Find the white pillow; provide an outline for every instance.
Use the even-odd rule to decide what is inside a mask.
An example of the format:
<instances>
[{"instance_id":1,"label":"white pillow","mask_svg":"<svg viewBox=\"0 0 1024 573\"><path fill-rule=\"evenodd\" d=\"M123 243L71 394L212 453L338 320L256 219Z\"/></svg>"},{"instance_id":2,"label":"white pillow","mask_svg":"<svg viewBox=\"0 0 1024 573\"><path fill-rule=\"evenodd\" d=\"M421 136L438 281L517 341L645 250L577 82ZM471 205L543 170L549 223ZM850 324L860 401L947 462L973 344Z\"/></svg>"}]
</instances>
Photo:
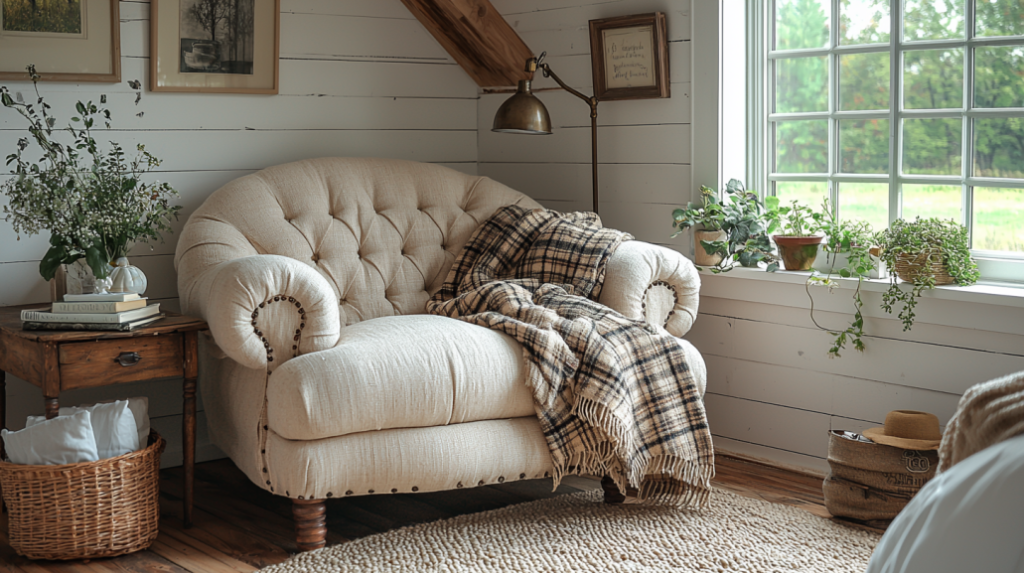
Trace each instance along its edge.
<instances>
[{"instance_id":1,"label":"white pillow","mask_svg":"<svg viewBox=\"0 0 1024 573\"><path fill-rule=\"evenodd\" d=\"M97 451L101 460L114 457L138 450L140 445L138 428L132 411L128 407L130 403L126 400L119 400L111 403L102 403L89 406L69 407L59 408L58 417L70 416L83 411L89 412L96 442ZM26 422L27 427L40 423L46 419L40 416L29 416Z\"/></svg>"},{"instance_id":2,"label":"white pillow","mask_svg":"<svg viewBox=\"0 0 1024 573\"><path fill-rule=\"evenodd\" d=\"M5 429L0 432L5 444L7 453L11 462L17 464L40 465L58 465L98 461L99 457L89 411L83 411L70 416L62 416L38 423L19 431L12 432Z\"/></svg>"},{"instance_id":3,"label":"white pillow","mask_svg":"<svg viewBox=\"0 0 1024 573\"><path fill-rule=\"evenodd\" d=\"M127 398L129 411L133 414L138 430L140 449L147 447L150 430L150 421L148 413L148 397L134 397ZM100 403L111 403L116 400L108 400ZM65 415L61 413L58 415Z\"/></svg>"}]
</instances>

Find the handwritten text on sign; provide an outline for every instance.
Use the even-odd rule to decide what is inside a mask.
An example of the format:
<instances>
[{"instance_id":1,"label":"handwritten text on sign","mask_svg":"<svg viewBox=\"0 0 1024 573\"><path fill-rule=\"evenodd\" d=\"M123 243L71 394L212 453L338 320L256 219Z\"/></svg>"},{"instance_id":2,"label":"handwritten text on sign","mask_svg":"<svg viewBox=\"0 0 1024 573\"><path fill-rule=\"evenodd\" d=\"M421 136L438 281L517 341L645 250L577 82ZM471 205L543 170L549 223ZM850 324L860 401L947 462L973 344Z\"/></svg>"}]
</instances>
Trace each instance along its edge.
<instances>
[{"instance_id":1,"label":"handwritten text on sign","mask_svg":"<svg viewBox=\"0 0 1024 573\"><path fill-rule=\"evenodd\" d=\"M653 46L653 30L651 26L620 28L604 30L605 79L607 89L656 86L654 67Z\"/></svg>"}]
</instances>

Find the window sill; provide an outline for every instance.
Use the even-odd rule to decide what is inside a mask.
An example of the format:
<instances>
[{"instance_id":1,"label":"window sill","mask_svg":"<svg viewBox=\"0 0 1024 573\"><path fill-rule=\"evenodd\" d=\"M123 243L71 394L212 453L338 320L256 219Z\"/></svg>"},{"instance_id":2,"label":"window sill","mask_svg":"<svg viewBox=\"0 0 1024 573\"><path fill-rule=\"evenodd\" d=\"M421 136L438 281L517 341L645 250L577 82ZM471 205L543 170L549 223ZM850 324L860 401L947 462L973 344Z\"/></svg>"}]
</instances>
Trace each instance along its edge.
<instances>
[{"instance_id":1,"label":"window sill","mask_svg":"<svg viewBox=\"0 0 1024 573\"><path fill-rule=\"evenodd\" d=\"M946 300L1000 306L1024 308L1024 284L985 282L969 286L941 286L922 292L922 299ZM780 270L770 274L762 268L737 267L726 273L715 274L706 270L700 272L702 281L713 276L715 281L720 278L778 283L803 285L811 274L811 271L788 271ZM882 293L888 289L890 284L889 279L864 279L861 287L861 291ZM857 280L833 277L844 288L855 288Z\"/></svg>"}]
</instances>

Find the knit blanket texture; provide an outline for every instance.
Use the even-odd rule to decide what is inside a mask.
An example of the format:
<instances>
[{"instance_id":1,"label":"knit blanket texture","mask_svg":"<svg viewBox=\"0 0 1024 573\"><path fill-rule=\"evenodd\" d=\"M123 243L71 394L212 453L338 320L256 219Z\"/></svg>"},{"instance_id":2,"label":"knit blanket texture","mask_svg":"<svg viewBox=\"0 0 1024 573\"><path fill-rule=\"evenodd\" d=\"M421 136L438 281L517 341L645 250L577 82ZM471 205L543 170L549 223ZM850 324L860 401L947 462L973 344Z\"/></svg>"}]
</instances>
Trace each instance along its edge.
<instances>
[{"instance_id":1,"label":"knit blanket texture","mask_svg":"<svg viewBox=\"0 0 1024 573\"><path fill-rule=\"evenodd\" d=\"M946 426L939 449L939 463L938 472L942 473L960 461L979 451L1005 440L1024 433L1024 371L972 386L961 398L956 411Z\"/></svg>"},{"instance_id":2,"label":"knit blanket texture","mask_svg":"<svg viewBox=\"0 0 1024 573\"><path fill-rule=\"evenodd\" d=\"M677 338L640 320L631 319L598 303L608 259L622 241L632 239L631 235L602 227L596 213L560 213L509 206L498 211L477 229L452 267L443 286L426 305L429 313L451 317L506 333L522 343L528 385L533 391L536 411L553 460L555 487L565 474L609 475L623 494L634 489L639 500L696 509L707 504L714 467L712 443L702 400Z\"/></svg>"}]
</instances>

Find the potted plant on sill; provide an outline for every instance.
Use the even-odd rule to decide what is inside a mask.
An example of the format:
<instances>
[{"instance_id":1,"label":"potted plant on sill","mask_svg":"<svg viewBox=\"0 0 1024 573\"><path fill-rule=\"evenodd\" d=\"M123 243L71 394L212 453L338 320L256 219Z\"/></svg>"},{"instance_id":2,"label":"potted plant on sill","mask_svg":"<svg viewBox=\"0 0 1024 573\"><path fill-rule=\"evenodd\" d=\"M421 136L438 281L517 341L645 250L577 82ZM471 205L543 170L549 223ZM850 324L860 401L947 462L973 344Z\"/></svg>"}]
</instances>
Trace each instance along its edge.
<instances>
[{"instance_id":1,"label":"potted plant on sill","mask_svg":"<svg viewBox=\"0 0 1024 573\"><path fill-rule=\"evenodd\" d=\"M880 247L876 246L875 234L870 224L864 221L849 221L838 218L832 210L829 200L825 198L818 212L811 213L819 231L824 234L824 241L819 246L818 254L812 267L813 270L825 275L836 273L846 278L854 276L843 274L844 269L850 271L857 266L867 263L867 277L872 279L887 278L887 267L880 257Z\"/></svg>"},{"instance_id":2,"label":"potted plant on sill","mask_svg":"<svg viewBox=\"0 0 1024 573\"><path fill-rule=\"evenodd\" d=\"M695 252L708 257L715 263L707 263L713 273L727 272L735 267L737 263L745 267L757 267L759 262L764 262L777 266L768 235L774 230L773 222L768 219L768 211L755 192L746 190L742 182L733 178L726 186L727 201L720 201L712 188L701 186L702 204L691 203L682 209L676 209L673 213L673 227L677 229L673 238L686 229L699 225L718 230L712 237L696 235L700 230L695 229ZM698 269L703 269L698 262Z\"/></svg>"},{"instance_id":3,"label":"potted plant on sill","mask_svg":"<svg viewBox=\"0 0 1024 573\"><path fill-rule=\"evenodd\" d=\"M819 245L826 237L817 233L817 223L807 207L795 200L791 202L791 206L779 206L778 197L768 197L774 201L766 201L770 221L779 221L779 233L771 236L778 248L779 256L783 262L785 270L796 271L803 271L810 270L817 256Z\"/></svg>"},{"instance_id":4,"label":"potted plant on sill","mask_svg":"<svg viewBox=\"0 0 1024 573\"><path fill-rule=\"evenodd\" d=\"M956 284L966 286L976 283L980 276L977 265L970 254L968 232L966 227L952 220L942 220L935 218L922 219L918 217L913 221L897 220L877 236L882 248L882 259L893 272L890 276L890 287L883 295L882 308L888 313L892 314L894 305L903 303L898 316L902 321L905 330L910 330L914 321L916 303L922 292L939 285ZM907 290L900 287L897 277L912 286Z\"/></svg>"},{"instance_id":5,"label":"potted plant on sill","mask_svg":"<svg viewBox=\"0 0 1024 573\"><path fill-rule=\"evenodd\" d=\"M825 198L819 211L811 215L825 239L814 265L812 274L804 284L810 304L810 319L816 327L834 336L833 343L828 352L829 358L837 358L849 341L858 352L864 350L861 287L864 278L877 278L885 267L878 256L879 248L873 246L875 235L867 222L852 222L839 219L832 210L829 201ZM857 278L857 284L852 295L853 305L853 320L844 330L835 330L824 327L814 318L814 301L809 286L826 286L831 294L840 284L834 279L835 275L845 278Z\"/></svg>"},{"instance_id":6,"label":"potted plant on sill","mask_svg":"<svg viewBox=\"0 0 1024 573\"><path fill-rule=\"evenodd\" d=\"M678 208L673 211L673 227L677 229L670 237L674 238L687 229L694 228L694 237L695 263L698 267L703 266L715 266L722 262L723 254L714 252L710 253L704 248L703 244L726 240L728 234L723 228L725 221L725 212L714 190L702 184L700 188L701 198L701 203L690 202L685 208Z\"/></svg>"},{"instance_id":7,"label":"potted plant on sill","mask_svg":"<svg viewBox=\"0 0 1024 573\"><path fill-rule=\"evenodd\" d=\"M10 200L2 211L16 233L29 235L50 231L50 247L40 262L39 271L45 280L52 280L59 270L84 258L96 279L104 281L110 276L122 292L144 290L145 277L123 258L132 244L161 238L161 233L171 231L170 223L177 218L181 206L172 206L169 200L179 194L165 182L143 182L143 176L160 165L160 161L139 144L134 158L129 158L121 146L112 141L107 152L102 151L93 135L93 127L101 120L109 130L111 118L110 111L104 108L106 97L101 95L99 106L91 102L76 102L77 114L65 128L55 128L57 121L38 91L38 76L31 65L26 68L36 90L36 102L16 101L5 86L0 87L0 104L16 111L28 121L28 137L19 139L16 151L6 157L6 165L12 165L11 176L0 185L0 192ZM43 153L36 162L23 156L30 145L30 138Z\"/></svg>"}]
</instances>

